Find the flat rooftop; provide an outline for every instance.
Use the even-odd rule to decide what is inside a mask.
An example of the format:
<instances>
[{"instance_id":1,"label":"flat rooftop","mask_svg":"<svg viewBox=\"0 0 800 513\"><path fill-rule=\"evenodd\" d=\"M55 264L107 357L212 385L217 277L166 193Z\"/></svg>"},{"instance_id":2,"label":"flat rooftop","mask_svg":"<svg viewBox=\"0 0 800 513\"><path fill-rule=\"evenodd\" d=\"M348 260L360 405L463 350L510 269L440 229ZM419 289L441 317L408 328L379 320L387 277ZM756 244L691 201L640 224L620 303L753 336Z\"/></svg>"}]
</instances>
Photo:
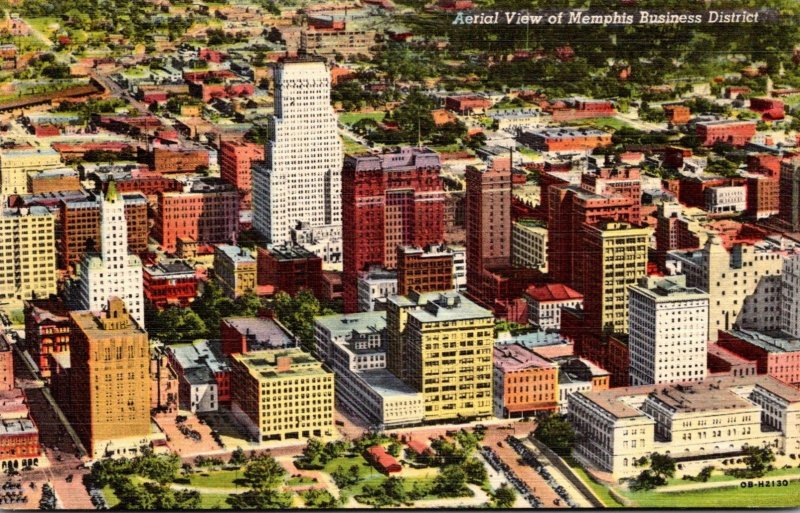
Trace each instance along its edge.
<instances>
[{"instance_id":1,"label":"flat rooftop","mask_svg":"<svg viewBox=\"0 0 800 513\"><path fill-rule=\"evenodd\" d=\"M411 293L407 296L390 296L389 301L395 302L402 307L421 307L417 309L409 310L408 315L415 318L421 323L434 322L468 320L474 319L493 318L492 312L479 306L459 293L453 292L430 292L422 294Z\"/></svg>"},{"instance_id":2,"label":"flat rooftop","mask_svg":"<svg viewBox=\"0 0 800 513\"><path fill-rule=\"evenodd\" d=\"M293 338L285 331L272 319L241 317L232 317L223 319L224 323L237 331L246 338L248 351L282 348L291 346L295 344Z\"/></svg>"},{"instance_id":3,"label":"flat rooftop","mask_svg":"<svg viewBox=\"0 0 800 513\"><path fill-rule=\"evenodd\" d=\"M235 263L251 263L255 264L256 260L247 249L236 246L225 244L219 244L215 248L226 257Z\"/></svg>"},{"instance_id":4,"label":"flat rooftop","mask_svg":"<svg viewBox=\"0 0 800 513\"><path fill-rule=\"evenodd\" d=\"M430 167L439 168L441 165L439 154L429 148L405 147L399 151L387 153L345 157L345 165L349 165L354 166L357 171L381 170L385 172L405 171L417 168Z\"/></svg>"},{"instance_id":5,"label":"flat rooftop","mask_svg":"<svg viewBox=\"0 0 800 513\"><path fill-rule=\"evenodd\" d=\"M420 394L386 369L371 369L359 371L355 374L362 379L367 385L384 398L390 398L402 396L416 396Z\"/></svg>"},{"instance_id":6,"label":"flat rooftop","mask_svg":"<svg viewBox=\"0 0 800 513\"><path fill-rule=\"evenodd\" d=\"M314 254L303 247L298 245L281 245L268 245L265 249L275 258L282 261L297 260L313 258L319 258Z\"/></svg>"},{"instance_id":7,"label":"flat rooftop","mask_svg":"<svg viewBox=\"0 0 800 513\"><path fill-rule=\"evenodd\" d=\"M529 349L521 345L515 344L509 344L507 345L496 345L493 350L494 362L494 367L501 369L504 372L514 372L529 369L554 368L555 364L537 355Z\"/></svg>"},{"instance_id":8,"label":"flat rooftop","mask_svg":"<svg viewBox=\"0 0 800 513\"><path fill-rule=\"evenodd\" d=\"M800 352L800 339L795 338L784 332L780 331L773 331L763 332L740 329L733 329L728 332L736 337L771 353L796 352Z\"/></svg>"},{"instance_id":9,"label":"flat rooftop","mask_svg":"<svg viewBox=\"0 0 800 513\"><path fill-rule=\"evenodd\" d=\"M386 328L386 312L377 311L348 314L339 314L317 317L315 319L315 323L329 331L333 337L347 335L354 331L361 334L379 333Z\"/></svg>"},{"instance_id":10,"label":"flat rooftop","mask_svg":"<svg viewBox=\"0 0 800 513\"><path fill-rule=\"evenodd\" d=\"M172 345L168 348L184 371L196 367L205 367L214 373L226 371L229 367L213 343L207 340L199 340L192 343Z\"/></svg>"},{"instance_id":11,"label":"flat rooftop","mask_svg":"<svg viewBox=\"0 0 800 513\"><path fill-rule=\"evenodd\" d=\"M194 275L195 270L187 261L179 259L173 259L171 260L164 260L152 266L145 266L144 270L152 276L161 277L172 277L178 275Z\"/></svg>"},{"instance_id":12,"label":"flat rooftop","mask_svg":"<svg viewBox=\"0 0 800 513\"><path fill-rule=\"evenodd\" d=\"M234 354L231 358L242 363L256 379L277 379L285 377L311 376L332 373L324 368L320 362L300 348L291 348L287 349L255 351L255 352ZM289 357L291 362L288 370L278 371L277 359L283 357Z\"/></svg>"},{"instance_id":13,"label":"flat rooftop","mask_svg":"<svg viewBox=\"0 0 800 513\"><path fill-rule=\"evenodd\" d=\"M38 430L34 424L30 419L16 419L10 420L4 419L0 421L0 436L5 435L13 435L34 434L38 433Z\"/></svg>"}]
</instances>

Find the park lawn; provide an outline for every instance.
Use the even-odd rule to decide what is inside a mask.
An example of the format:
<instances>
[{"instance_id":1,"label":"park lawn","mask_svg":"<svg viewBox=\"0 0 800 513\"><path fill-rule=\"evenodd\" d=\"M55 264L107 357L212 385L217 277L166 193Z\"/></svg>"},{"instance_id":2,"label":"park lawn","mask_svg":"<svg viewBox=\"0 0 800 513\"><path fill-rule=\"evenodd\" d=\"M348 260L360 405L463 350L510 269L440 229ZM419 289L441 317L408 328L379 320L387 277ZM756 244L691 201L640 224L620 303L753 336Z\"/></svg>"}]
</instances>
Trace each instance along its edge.
<instances>
[{"instance_id":1,"label":"park lawn","mask_svg":"<svg viewBox=\"0 0 800 513\"><path fill-rule=\"evenodd\" d=\"M343 113L339 115L339 121L343 124L351 126L357 122L363 119L372 119L376 121L382 121L385 116L385 112L370 112L368 113Z\"/></svg>"},{"instance_id":2,"label":"park lawn","mask_svg":"<svg viewBox=\"0 0 800 513\"><path fill-rule=\"evenodd\" d=\"M348 137L343 135L342 138L344 145L344 151L346 154L355 155L367 153L369 152L369 148L352 139Z\"/></svg>"},{"instance_id":3,"label":"park lawn","mask_svg":"<svg viewBox=\"0 0 800 513\"><path fill-rule=\"evenodd\" d=\"M689 507L696 508L737 508L796 507L800 506L800 483L791 480L788 487L742 488L735 486L699 490L688 492L669 492L662 488L661 491L631 492L624 492L625 496L635 502L635 507L644 508L666 508L673 509Z\"/></svg>"},{"instance_id":4,"label":"park lawn","mask_svg":"<svg viewBox=\"0 0 800 513\"><path fill-rule=\"evenodd\" d=\"M316 479L309 477L302 476L298 477L292 477L288 479L287 484L289 486L295 486L315 484L317 481Z\"/></svg>"},{"instance_id":5,"label":"park lawn","mask_svg":"<svg viewBox=\"0 0 800 513\"><path fill-rule=\"evenodd\" d=\"M585 126L600 129L609 129L618 130L625 127L629 127L631 125L623 120L613 117L601 117L597 118L591 118L580 120L570 124L570 126Z\"/></svg>"},{"instance_id":6,"label":"park lawn","mask_svg":"<svg viewBox=\"0 0 800 513\"><path fill-rule=\"evenodd\" d=\"M235 488L238 486L235 482L237 478L242 478L243 472L234 470L221 470L217 471L211 471L199 473L194 473L188 476L189 483L178 483L190 486L208 488Z\"/></svg>"},{"instance_id":7,"label":"park lawn","mask_svg":"<svg viewBox=\"0 0 800 513\"><path fill-rule=\"evenodd\" d=\"M214 509L231 509L231 507L226 500L230 495L221 493L219 494L205 494L201 493L201 500L199 509L203 510Z\"/></svg>"},{"instance_id":8,"label":"park lawn","mask_svg":"<svg viewBox=\"0 0 800 513\"><path fill-rule=\"evenodd\" d=\"M623 507L610 493L608 487L595 481L585 470L579 463L569 456L565 461L582 480L591 488L606 507L612 508Z\"/></svg>"},{"instance_id":9,"label":"park lawn","mask_svg":"<svg viewBox=\"0 0 800 513\"><path fill-rule=\"evenodd\" d=\"M56 24L60 27L61 25L61 21L59 17L38 17L26 18L26 20L31 27L40 32L46 37L51 38L56 31L51 25Z\"/></svg>"},{"instance_id":10,"label":"park lawn","mask_svg":"<svg viewBox=\"0 0 800 513\"><path fill-rule=\"evenodd\" d=\"M113 490L111 485L106 484L102 489L102 491L109 509L113 509L120 502Z\"/></svg>"},{"instance_id":11,"label":"park lawn","mask_svg":"<svg viewBox=\"0 0 800 513\"><path fill-rule=\"evenodd\" d=\"M800 476L800 468L796 468L792 467L787 469L777 469L767 472L761 479L790 476ZM725 467L715 469L708 481L709 482L719 482L736 481L741 479L734 476L724 474L722 471ZM688 480L684 480L680 478L673 478L668 481L668 486L673 485L682 485L695 483L695 481Z\"/></svg>"},{"instance_id":12,"label":"park lawn","mask_svg":"<svg viewBox=\"0 0 800 513\"><path fill-rule=\"evenodd\" d=\"M435 145L429 145L428 147L438 152L443 153L451 153L461 151L463 148L460 143L452 143L454 144L437 146Z\"/></svg>"}]
</instances>

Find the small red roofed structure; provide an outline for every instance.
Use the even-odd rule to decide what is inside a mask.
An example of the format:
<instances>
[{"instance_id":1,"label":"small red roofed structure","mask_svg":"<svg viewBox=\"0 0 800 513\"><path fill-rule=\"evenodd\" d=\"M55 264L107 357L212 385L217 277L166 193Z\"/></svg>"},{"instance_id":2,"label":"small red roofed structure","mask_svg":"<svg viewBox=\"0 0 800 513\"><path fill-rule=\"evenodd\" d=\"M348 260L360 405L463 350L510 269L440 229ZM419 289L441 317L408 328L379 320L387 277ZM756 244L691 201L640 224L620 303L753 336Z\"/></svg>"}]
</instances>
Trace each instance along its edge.
<instances>
[{"instance_id":1,"label":"small red roofed structure","mask_svg":"<svg viewBox=\"0 0 800 513\"><path fill-rule=\"evenodd\" d=\"M401 471L402 467L396 459L392 455L388 454L382 446L378 445L368 448L367 450L367 457L374 466L381 472L385 474L396 473Z\"/></svg>"}]
</instances>

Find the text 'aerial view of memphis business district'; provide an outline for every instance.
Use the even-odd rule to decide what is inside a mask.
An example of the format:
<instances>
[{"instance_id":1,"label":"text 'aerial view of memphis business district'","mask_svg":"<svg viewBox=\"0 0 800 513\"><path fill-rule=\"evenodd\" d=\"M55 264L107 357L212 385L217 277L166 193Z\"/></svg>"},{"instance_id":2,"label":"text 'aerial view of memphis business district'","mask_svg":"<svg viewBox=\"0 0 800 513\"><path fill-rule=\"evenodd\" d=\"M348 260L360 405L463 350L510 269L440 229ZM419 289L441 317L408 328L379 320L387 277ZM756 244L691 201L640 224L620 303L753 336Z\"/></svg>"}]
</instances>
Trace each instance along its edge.
<instances>
[{"instance_id":1,"label":"text 'aerial view of memphis business district'","mask_svg":"<svg viewBox=\"0 0 800 513\"><path fill-rule=\"evenodd\" d=\"M800 506L800 4L792 0L547 0L0 0L0 509L161 510L333 508L640 508Z\"/></svg>"}]
</instances>

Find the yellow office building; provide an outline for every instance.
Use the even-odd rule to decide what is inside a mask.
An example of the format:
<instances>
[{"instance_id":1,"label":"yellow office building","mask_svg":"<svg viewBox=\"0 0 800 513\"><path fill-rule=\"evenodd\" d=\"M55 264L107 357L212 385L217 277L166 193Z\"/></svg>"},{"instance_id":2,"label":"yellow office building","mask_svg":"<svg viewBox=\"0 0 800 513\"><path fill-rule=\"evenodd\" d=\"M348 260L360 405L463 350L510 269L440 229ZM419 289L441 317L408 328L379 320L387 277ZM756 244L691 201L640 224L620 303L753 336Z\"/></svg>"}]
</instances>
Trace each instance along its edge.
<instances>
[{"instance_id":1,"label":"yellow office building","mask_svg":"<svg viewBox=\"0 0 800 513\"><path fill-rule=\"evenodd\" d=\"M0 300L14 303L38 297L47 297L56 292L55 235L55 218L45 207L35 206L28 208L5 209L0 215Z\"/></svg>"},{"instance_id":2,"label":"yellow office building","mask_svg":"<svg viewBox=\"0 0 800 513\"><path fill-rule=\"evenodd\" d=\"M325 436L333 432L334 420L334 375L309 354L298 348L259 351L231 355L231 377L232 411L236 417L248 430L253 438L259 441L294 439Z\"/></svg>"},{"instance_id":3,"label":"yellow office building","mask_svg":"<svg viewBox=\"0 0 800 513\"><path fill-rule=\"evenodd\" d=\"M392 336L394 343L389 345L388 361L396 368L401 367L405 382L424 396L424 421L437 421L488 417L492 415L492 365L494 334L494 318L491 312L455 292L433 292L424 294L413 293L406 296L395 296L388 298L391 304L387 310L387 329L399 330ZM397 364L398 357L402 357L402 365Z\"/></svg>"},{"instance_id":4,"label":"yellow office building","mask_svg":"<svg viewBox=\"0 0 800 513\"><path fill-rule=\"evenodd\" d=\"M637 283L639 279L647 275L648 248L652 231L649 227L639 227L623 222L606 222L586 226L585 247L586 259L583 278L585 319L590 329L602 329L612 333L626 333L628 329L628 310L629 294L628 287Z\"/></svg>"}]
</instances>

